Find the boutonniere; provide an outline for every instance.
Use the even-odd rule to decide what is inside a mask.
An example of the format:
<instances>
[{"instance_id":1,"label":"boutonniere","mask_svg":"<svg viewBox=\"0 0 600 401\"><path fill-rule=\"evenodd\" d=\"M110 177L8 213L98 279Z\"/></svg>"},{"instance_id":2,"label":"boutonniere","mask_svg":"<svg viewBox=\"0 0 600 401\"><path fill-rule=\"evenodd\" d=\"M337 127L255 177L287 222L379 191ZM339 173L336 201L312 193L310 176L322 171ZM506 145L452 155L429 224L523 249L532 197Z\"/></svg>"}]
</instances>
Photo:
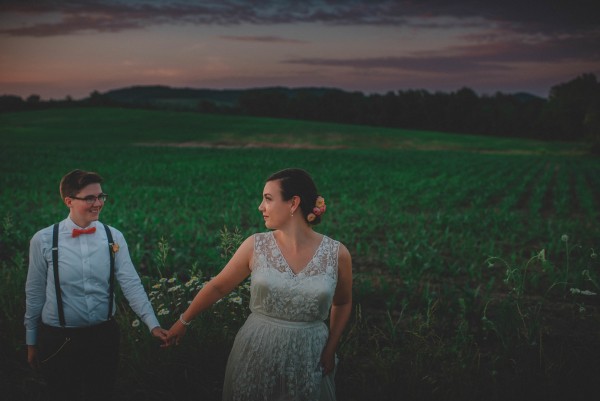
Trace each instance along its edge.
<instances>
[{"instance_id":1,"label":"boutonniere","mask_svg":"<svg viewBox=\"0 0 600 401\"><path fill-rule=\"evenodd\" d=\"M116 242L114 243L113 243L111 247L113 254L116 254L119 250L119 246Z\"/></svg>"}]
</instances>

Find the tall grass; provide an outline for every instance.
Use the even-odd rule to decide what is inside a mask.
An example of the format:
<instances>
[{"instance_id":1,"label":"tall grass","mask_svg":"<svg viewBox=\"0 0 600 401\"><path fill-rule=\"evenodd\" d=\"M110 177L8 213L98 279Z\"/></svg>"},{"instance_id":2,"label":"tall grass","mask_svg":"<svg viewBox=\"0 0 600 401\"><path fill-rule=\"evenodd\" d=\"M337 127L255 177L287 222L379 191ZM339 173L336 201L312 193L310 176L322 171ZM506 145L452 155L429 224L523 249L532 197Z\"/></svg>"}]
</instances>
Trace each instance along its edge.
<instances>
[{"instance_id":1,"label":"tall grass","mask_svg":"<svg viewBox=\"0 0 600 401\"><path fill-rule=\"evenodd\" d=\"M505 153L480 153L472 146L459 147L463 137L452 137L454 151L385 150L372 146L355 149L226 149L143 147L131 144L141 139L152 141L209 140L211 133L229 130L230 140L265 140L257 132L273 133L293 128L306 140L324 137L331 143L347 135L358 143L376 137L376 130L325 125L317 127L273 120L236 120L228 128L223 120L181 114L153 116L148 112L91 110L67 115L64 111L0 115L0 217L2 221L0 236L0 385L17 399L40 399L44 384L27 368L23 343L24 288L29 238L38 230L67 217L58 195L57 179L75 167L99 171L106 179L102 189L112 196L102 213L102 220L124 232L133 258L162 323L168 327L202 284L219 271L241 238L265 229L257 209L265 176L279 169L295 165L311 171L328 203L328 213L318 230L345 243L353 256L355 310L339 349L340 362L337 379L339 400L390 399L574 399L585 392L597 395L593 368L600 355L599 257L600 163L594 159L553 154L554 145L539 154L509 154L519 144L476 138L480 148L501 150ZM123 332L119 390L122 399L218 399L227 356L237 329L246 316L247 289L244 285L194 324L182 347L162 351L119 296L118 320ZM429 134L385 131L386 139L399 145L412 136L424 149Z\"/></svg>"}]
</instances>

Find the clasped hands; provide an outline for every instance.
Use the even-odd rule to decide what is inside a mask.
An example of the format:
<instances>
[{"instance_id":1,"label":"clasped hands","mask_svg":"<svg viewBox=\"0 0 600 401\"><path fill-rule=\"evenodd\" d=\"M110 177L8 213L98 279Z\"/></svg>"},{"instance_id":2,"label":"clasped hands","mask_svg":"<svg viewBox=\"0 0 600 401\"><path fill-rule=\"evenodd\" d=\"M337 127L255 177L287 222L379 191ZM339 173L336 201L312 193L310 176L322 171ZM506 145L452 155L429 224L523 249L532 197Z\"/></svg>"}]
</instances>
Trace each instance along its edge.
<instances>
[{"instance_id":1,"label":"clasped hands","mask_svg":"<svg viewBox=\"0 0 600 401\"><path fill-rule=\"evenodd\" d=\"M159 346L162 348L167 348L173 345L179 345L180 341L185 335L187 329L178 319L172 326L168 331L160 327L156 327L151 331L152 335L161 341L163 343Z\"/></svg>"}]
</instances>

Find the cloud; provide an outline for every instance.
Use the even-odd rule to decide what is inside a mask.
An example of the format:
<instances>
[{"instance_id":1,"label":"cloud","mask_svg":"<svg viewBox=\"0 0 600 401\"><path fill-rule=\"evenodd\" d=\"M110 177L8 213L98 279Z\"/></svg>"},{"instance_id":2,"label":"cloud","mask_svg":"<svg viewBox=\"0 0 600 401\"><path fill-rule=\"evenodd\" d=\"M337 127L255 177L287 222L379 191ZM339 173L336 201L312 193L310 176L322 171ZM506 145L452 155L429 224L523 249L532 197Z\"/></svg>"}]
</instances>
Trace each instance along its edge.
<instances>
[{"instance_id":1,"label":"cloud","mask_svg":"<svg viewBox=\"0 0 600 401\"><path fill-rule=\"evenodd\" d=\"M395 0L308 0L301 2L289 0L269 0L260 2L249 0L209 0L198 3L178 1L120 0L67 0L58 2L50 0L1 0L0 5L0 15L7 14L18 15L26 21L24 26L1 29L0 34L18 36L64 35L88 31L110 32L128 29L138 29L149 25L171 23L207 24L214 25L303 23L307 22L344 25L380 25L448 28L453 25L459 26L476 21L483 26L494 24L513 31L551 35L570 33L596 32L600 29L597 20L599 8L597 1L585 0L574 2L566 2L558 0L504 0L500 2L486 2L475 0L446 1L440 0L407 1ZM58 15L59 19L50 23L35 18L49 14Z\"/></svg>"},{"instance_id":2,"label":"cloud","mask_svg":"<svg viewBox=\"0 0 600 401\"><path fill-rule=\"evenodd\" d=\"M233 41L249 42L268 43L296 44L307 44L308 42L306 41L291 39L284 38L276 36L239 36L227 35L223 35L219 37L222 39Z\"/></svg>"},{"instance_id":3,"label":"cloud","mask_svg":"<svg viewBox=\"0 0 600 401\"><path fill-rule=\"evenodd\" d=\"M384 57L352 59L303 58L286 60L285 63L315 66L338 67L345 67L357 69L386 69L427 73L468 73L488 71L489 72L509 69L509 67L500 63L491 63L484 60L470 59L462 57L444 56L425 56L423 57Z\"/></svg>"},{"instance_id":4,"label":"cloud","mask_svg":"<svg viewBox=\"0 0 600 401\"><path fill-rule=\"evenodd\" d=\"M516 63L531 63L581 61L600 61L600 49L599 37L567 37L555 40L540 40L527 43L517 40L511 40L450 47L439 51L416 52L406 56L396 57L392 56L361 58L313 58L307 57L286 59L283 63L313 66L336 67L343 67L366 70L373 69L385 69L398 71L451 74L456 73L493 73L512 69Z\"/></svg>"}]
</instances>

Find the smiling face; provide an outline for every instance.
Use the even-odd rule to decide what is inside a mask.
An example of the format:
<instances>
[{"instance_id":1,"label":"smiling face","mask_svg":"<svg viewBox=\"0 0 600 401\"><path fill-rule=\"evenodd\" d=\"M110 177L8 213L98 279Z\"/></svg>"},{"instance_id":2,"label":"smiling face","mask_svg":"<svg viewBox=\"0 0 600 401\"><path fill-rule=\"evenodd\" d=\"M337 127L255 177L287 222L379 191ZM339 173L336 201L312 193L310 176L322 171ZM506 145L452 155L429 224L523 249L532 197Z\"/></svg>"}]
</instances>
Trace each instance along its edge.
<instances>
[{"instance_id":1,"label":"smiling face","mask_svg":"<svg viewBox=\"0 0 600 401\"><path fill-rule=\"evenodd\" d=\"M93 204L88 204L85 200L75 199L67 196L64 200L66 205L70 208L70 218L74 223L83 228L88 227L93 221L97 221L99 218L100 212L105 203L98 199L95 200ZM100 183L93 183L86 186L78 193L74 195L78 198L84 198L91 195L97 197L102 193L102 189Z\"/></svg>"},{"instance_id":2,"label":"smiling face","mask_svg":"<svg viewBox=\"0 0 600 401\"><path fill-rule=\"evenodd\" d=\"M265 226L270 229L276 229L290 221L291 214L294 209L294 198L287 200L283 200L282 195L281 188L279 179L266 182L263 192L263 199L258 209L262 214L265 221Z\"/></svg>"}]
</instances>

